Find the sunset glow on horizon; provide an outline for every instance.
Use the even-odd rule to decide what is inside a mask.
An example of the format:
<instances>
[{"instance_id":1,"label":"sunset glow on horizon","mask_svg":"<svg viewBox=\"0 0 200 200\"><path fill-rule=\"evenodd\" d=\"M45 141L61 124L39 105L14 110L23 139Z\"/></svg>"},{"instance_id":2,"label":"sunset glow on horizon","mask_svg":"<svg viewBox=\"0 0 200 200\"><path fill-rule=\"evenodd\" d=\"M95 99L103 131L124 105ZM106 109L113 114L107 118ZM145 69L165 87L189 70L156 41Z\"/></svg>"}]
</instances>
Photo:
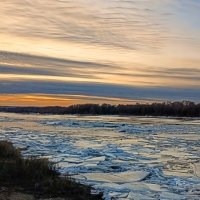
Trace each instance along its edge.
<instances>
[{"instance_id":1,"label":"sunset glow on horizon","mask_svg":"<svg viewBox=\"0 0 200 200\"><path fill-rule=\"evenodd\" d=\"M1 95L0 101L0 105L3 106L31 106L35 107L36 106L40 107L47 106L69 106L75 104L88 104L93 103L98 104L102 104L102 102L106 104L118 105L119 104L127 104L146 103L155 102L155 100L150 99L144 100L140 99L136 100L126 99L121 98L101 97L94 96L74 95L55 95L35 94L7 94L5 95ZM156 101L159 102L159 100Z\"/></svg>"},{"instance_id":2,"label":"sunset glow on horizon","mask_svg":"<svg viewBox=\"0 0 200 200\"><path fill-rule=\"evenodd\" d=\"M33 1L25 0L3 0L0 4L0 15L1 19L0 30L0 105L38 106L59 105L63 106L79 103L109 103L113 104L122 103L127 104L137 102L170 101L188 100L199 102L200 98L200 22L200 2L195 0L187 1L172 0L154 1L147 0L143 1L135 0L124 1L112 0L62 0L37 0Z\"/></svg>"}]
</instances>

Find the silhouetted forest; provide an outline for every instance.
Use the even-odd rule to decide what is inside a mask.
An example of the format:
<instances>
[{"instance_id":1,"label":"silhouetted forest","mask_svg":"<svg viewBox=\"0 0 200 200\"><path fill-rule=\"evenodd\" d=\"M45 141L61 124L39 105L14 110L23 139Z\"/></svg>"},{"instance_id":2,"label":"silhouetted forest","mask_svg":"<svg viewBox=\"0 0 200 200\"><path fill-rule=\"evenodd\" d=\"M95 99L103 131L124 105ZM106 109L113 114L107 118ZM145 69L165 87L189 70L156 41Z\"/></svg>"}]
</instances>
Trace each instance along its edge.
<instances>
[{"instance_id":1,"label":"silhouetted forest","mask_svg":"<svg viewBox=\"0 0 200 200\"><path fill-rule=\"evenodd\" d=\"M168 102L158 103L146 104L124 105L116 105L104 104L100 105L96 104L86 104L72 105L68 107L50 106L52 107L0 107L0 112L26 113L53 114L79 114L102 115L127 115L150 116L168 116L191 117L200 117L200 103L196 104L194 102L186 101L180 102Z\"/></svg>"}]
</instances>

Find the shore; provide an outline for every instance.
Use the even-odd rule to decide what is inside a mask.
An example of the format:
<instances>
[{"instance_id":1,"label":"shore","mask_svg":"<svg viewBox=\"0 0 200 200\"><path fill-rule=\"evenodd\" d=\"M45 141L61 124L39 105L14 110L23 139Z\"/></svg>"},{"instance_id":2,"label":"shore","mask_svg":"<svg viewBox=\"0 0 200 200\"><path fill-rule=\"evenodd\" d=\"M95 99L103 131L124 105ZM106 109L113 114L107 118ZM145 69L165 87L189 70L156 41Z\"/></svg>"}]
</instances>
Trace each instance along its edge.
<instances>
[{"instance_id":1,"label":"shore","mask_svg":"<svg viewBox=\"0 0 200 200\"><path fill-rule=\"evenodd\" d=\"M84 185L77 182L73 179L69 177L61 177L56 168L54 164L50 162L46 159L35 158L23 158L19 150L14 147L11 142L5 141L0 141L0 200L30 200L34 199L45 200L51 199L52 200L65 200L63 199L72 200L102 200L102 194L91 194L92 188L89 186Z\"/></svg>"}]
</instances>

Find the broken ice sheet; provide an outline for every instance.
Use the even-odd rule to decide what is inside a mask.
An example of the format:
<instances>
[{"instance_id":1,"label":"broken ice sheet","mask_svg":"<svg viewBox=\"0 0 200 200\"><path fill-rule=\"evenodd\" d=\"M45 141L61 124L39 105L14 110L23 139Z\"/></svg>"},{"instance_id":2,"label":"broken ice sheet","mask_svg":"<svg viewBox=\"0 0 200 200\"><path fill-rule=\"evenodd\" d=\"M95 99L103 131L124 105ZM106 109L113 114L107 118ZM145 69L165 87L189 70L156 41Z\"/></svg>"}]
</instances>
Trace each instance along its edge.
<instances>
[{"instance_id":1,"label":"broken ice sheet","mask_svg":"<svg viewBox=\"0 0 200 200\"><path fill-rule=\"evenodd\" d=\"M150 174L148 172L134 171L128 171L130 172L114 173L88 173L80 175L83 176L90 182L95 182L112 183L126 183L140 181L142 180ZM79 179L79 176L74 177L78 179Z\"/></svg>"}]
</instances>

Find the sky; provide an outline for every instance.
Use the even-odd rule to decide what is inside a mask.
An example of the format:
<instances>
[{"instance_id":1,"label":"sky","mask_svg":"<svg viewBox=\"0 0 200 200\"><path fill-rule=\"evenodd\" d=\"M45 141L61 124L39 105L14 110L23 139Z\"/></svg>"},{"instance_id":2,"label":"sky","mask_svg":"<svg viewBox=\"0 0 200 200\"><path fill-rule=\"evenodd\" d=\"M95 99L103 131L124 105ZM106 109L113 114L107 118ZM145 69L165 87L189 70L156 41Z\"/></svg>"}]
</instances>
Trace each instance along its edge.
<instances>
[{"instance_id":1,"label":"sky","mask_svg":"<svg viewBox=\"0 0 200 200\"><path fill-rule=\"evenodd\" d=\"M31 105L37 106L54 105L68 105L80 103L95 103L128 104L138 102L176 101L187 100L200 102L200 0L79 0L0 0L0 105L24 106Z\"/></svg>"}]
</instances>

